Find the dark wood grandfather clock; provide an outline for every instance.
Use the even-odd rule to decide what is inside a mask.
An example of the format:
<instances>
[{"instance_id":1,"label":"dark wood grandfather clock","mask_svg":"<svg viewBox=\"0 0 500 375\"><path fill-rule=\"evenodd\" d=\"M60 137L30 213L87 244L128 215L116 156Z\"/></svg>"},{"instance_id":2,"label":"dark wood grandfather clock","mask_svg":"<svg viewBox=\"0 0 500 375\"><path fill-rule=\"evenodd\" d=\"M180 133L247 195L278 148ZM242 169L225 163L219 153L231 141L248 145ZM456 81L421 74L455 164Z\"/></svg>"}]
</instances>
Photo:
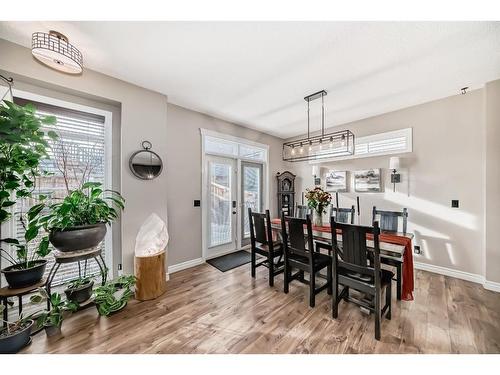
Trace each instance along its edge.
<instances>
[{"instance_id":1,"label":"dark wood grandfather clock","mask_svg":"<svg viewBox=\"0 0 500 375\"><path fill-rule=\"evenodd\" d=\"M278 212L280 218L283 211L286 216L294 216L295 198L295 175L288 171L280 173L279 171L277 174L278 190L277 188L278 202Z\"/></svg>"}]
</instances>

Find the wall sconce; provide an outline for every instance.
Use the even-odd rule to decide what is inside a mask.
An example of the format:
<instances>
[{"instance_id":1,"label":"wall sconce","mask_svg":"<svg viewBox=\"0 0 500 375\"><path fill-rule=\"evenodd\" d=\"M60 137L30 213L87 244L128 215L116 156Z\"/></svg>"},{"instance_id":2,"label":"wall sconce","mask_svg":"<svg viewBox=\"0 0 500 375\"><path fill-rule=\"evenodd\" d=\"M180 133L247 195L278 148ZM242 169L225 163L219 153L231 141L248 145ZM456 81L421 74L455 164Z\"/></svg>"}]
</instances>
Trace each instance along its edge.
<instances>
[{"instance_id":1,"label":"wall sconce","mask_svg":"<svg viewBox=\"0 0 500 375\"><path fill-rule=\"evenodd\" d=\"M312 173L314 180L314 186L321 185L321 169L319 165L313 165L312 168Z\"/></svg>"},{"instance_id":2,"label":"wall sconce","mask_svg":"<svg viewBox=\"0 0 500 375\"><path fill-rule=\"evenodd\" d=\"M393 190L395 193L395 189L396 183L401 183L401 177L399 173L397 173L397 171L400 167L400 158L398 157L391 157L389 163L389 167L392 171L391 178L391 183L393 183Z\"/></svg>"}]
</instances>

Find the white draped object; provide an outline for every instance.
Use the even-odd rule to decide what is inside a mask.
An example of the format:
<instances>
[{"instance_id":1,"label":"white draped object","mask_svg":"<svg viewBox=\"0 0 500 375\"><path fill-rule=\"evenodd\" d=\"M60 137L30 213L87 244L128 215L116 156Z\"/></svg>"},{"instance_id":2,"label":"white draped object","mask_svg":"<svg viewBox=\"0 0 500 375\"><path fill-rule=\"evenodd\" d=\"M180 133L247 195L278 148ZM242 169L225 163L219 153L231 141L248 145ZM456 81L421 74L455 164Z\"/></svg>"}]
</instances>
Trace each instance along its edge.
<instances>
[{"instance_id":1,"label":"white draped object","mask_svg":"<svg viewBox=\"0 0 500 375\"><path fill-rule=\"evenodd\" d=\"M141 257L152 256L165 250L169 240L167 225L157 214L153 213L144 221L136 237L135 250L135 257Z\"/></svg>"}]
</instances>

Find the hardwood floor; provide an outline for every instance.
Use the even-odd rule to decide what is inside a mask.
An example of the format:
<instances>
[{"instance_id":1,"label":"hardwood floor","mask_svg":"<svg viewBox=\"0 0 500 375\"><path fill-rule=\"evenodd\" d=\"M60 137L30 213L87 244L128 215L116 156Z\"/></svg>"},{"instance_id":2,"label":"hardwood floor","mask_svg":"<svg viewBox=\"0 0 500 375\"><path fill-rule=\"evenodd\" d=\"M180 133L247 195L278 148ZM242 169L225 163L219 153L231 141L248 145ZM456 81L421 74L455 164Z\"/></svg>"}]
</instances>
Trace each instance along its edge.
<instances>
[{"instance_id":1,"label":"hardwood floor","mask_svg":"<svg viewBox=\"0 0 500 375\"><path fill-rule=\"evenodd\" d=\"M416 271L415 302L393 302L392 321L383 320L381 342L375 341L373 316L366 316L354 304L340 303L338 320L331 319L331 300L325 291L318 295L315 308L308 308L308 286L295 282L291 284L290 294L283 294L283 276L276 277L274 288L269 288L265 269L260 268L254 281L250 276L250 264L224 273L208 265L204 264L171 275L166 294L156 300L144 302L131 301L125 310L109 318L99 317L93 307L73 315L63 323L63 337L48 339L42 331L33 338L33 342L23 353L500 353L500 294L485 290L480 285L423 271Z\"/></svg>"}]
</instances>

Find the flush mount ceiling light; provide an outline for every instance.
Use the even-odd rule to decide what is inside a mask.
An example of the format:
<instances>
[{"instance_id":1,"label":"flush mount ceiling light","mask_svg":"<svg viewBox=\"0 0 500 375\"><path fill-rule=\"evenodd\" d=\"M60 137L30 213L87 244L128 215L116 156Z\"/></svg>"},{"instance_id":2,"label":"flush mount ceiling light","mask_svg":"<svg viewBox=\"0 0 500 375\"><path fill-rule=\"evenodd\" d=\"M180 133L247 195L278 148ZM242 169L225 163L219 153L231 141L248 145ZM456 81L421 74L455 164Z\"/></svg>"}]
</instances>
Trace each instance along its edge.
<instances>
[{"instance_id":1,"label":"flush mount ceiling light","mask_svg":"<svg viewBox=\"0 0 500 375\"><path fill-rule=\"evenodd\" d=\"M283 160L292 162L323 159L353 155L354 153L354 134L348 130L341 131L325 134L324 121L325 123L324 96L328 95L325 90L321 90L304 98L307 103L307 138L300 139L284 143L283 146ZM310 136L310 101L321 98L322 105L321 126L321 131L320 135Z\"/></svg>"},{"instance_id":2,"label":"flush mount ceiling light","mask_svg":"<svg viewBox=\"0 0 500 375\"><path fill-rule=\"evenodd\" d=\"M74 46L68 42L68 38L64 35L55 31L49 31L49 33L38 32L32 33L32 55L38 60L44 64L56 70L70 74L80 74L83 70L83 57L81 52Z\"/></svg>"}]
</instances>

